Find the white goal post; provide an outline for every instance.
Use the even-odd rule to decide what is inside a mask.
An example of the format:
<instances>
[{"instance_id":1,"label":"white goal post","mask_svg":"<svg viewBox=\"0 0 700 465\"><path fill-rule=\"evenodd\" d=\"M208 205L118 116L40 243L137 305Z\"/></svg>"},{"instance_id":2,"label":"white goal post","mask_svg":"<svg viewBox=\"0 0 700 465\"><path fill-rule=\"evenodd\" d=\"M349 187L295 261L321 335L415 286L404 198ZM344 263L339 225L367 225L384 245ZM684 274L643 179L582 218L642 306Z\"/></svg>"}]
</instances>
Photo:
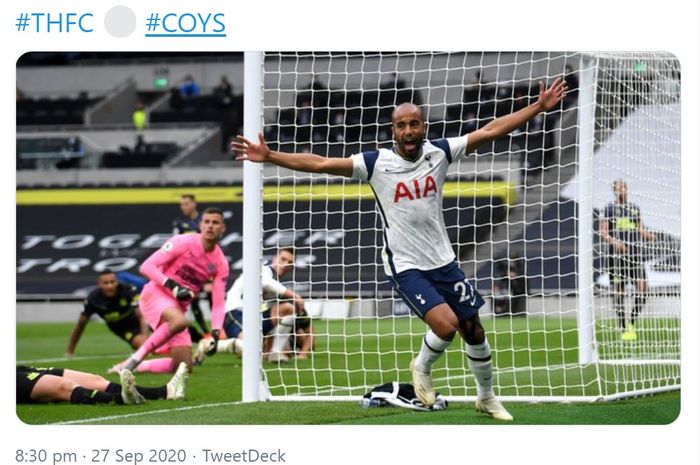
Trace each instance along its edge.
<instances>
[{"instance_id":1,"label":"white goal post","mask_svg":"<svg viewBox=\"0 0 700 465\"><path fill-rule=\"evenodd\" d=\"M562 104L460 162L448 173L443 204L445 220L460 266L488 302L479 312L493 351L495 393L507 401L597 401L680 389L680 68L677 58L667 53L493 52L355 52L245 53L244 134L252 140L262 131L272 149L340 157L391 145L391 109L408 100L423 107L431 140L460 135L536 100L539 82L550 83L560 76L566 78L572 90ZM343 178L302 173L244 162L243 275L260 276L261 265L283 247L294 247L295 267L279 280L304 297L312 328L292 330L285 364L267 362L269 346L262 335L260 279L244 279L243 401L276 400L356 400L373 387L391 381L410 382L408 363L417 352L427 326L409 313L390 286L381 266L382 226L369 185ZM457 338L432 370L437 391L452 400L473 400L476 393L461 339ZM314 349L300 358L293 355L308 337L313 337ZM629 206L621 210L614 203L623 181ZM615 244L617 240L628 243L622 268Z\"/></svg>"}]
</instances>

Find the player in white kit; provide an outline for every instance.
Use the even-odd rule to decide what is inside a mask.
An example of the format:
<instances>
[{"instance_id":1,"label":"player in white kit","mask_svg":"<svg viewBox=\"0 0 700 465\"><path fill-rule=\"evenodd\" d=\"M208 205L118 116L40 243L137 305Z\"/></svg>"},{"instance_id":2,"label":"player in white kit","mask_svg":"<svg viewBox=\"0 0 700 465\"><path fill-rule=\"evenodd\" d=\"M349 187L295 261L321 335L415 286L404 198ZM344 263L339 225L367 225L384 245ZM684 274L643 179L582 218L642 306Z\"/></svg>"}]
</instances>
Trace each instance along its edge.
<instances>
[{"instance_id":1,"label":"player in white kit","mask_svg":"<svg viewBox=\"0 0 700 465\"><path fill-rule=\"evenodd\" d=\"M478 315L478 310L484 303L483 299L471 285L459 267L447 234L442 213L442 190L449 165L471 153L478 147L504 136L522 126L539 113L550 110L562 100L567 87L563 79L556 79L547 89L541 81L538 101L516 112L495 119L483 127L464 136L430 141L426 140L427 124L420 108L410 102L398 105L392 115L393 148L360 153L347 158L328 158L312 154L294 154L271 151L260 133L258 144L240 135L231 145L238 160L270 163L294 170L344 176L370 182L383 222L384 241L383 258L385 271L394 287L412 310L429 325L419 354L411 363L410 368L416 393L423 404L431 405L436 401L431 376L432 365L444 352L458 331L467 344L468 364L475 378L477 390L476 409L500 420L513 420L511 415L496 398L492 386L492 370L491 351Z\"/></svg>"}]
</instances>

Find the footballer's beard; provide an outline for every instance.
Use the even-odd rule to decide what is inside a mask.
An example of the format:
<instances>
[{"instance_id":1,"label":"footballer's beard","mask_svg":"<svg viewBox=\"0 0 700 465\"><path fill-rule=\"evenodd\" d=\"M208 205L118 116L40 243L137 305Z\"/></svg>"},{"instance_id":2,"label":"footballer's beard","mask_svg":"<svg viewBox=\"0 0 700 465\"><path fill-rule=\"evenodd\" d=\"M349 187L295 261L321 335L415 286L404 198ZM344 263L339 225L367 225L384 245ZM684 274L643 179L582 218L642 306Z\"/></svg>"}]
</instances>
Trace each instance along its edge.
<instances>
[{"instance_id":1,"label":"footballer's beard","mask_svg":"<svg viewBox=\"0 0 700 465\"><path fill-rule=\"evenodd\" d=\"M399 154L404 158L411 160L415 160L420 156L422 147L423 138L416 138L408 141L404 140L397 143Z\"/></svg>"}]
</instances>

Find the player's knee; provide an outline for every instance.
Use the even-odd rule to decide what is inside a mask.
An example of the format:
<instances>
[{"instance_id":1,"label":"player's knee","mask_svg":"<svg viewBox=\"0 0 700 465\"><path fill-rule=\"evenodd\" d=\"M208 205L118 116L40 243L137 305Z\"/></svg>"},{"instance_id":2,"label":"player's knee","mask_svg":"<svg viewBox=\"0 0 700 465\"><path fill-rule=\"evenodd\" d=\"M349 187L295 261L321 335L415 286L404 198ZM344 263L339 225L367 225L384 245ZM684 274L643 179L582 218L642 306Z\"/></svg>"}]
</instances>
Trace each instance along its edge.
<instances>
[{"instance_id":1,"label":"player's knee","mask_svg":"<svg viewBox=\"0 0 700 465\"><path fill-rule=\"evenodd\" d=\"M68 396L69 397L72 392L79 385L71 380L65 378L61 378L57 386L59 393L60 397Z\"/></svg>"},{"instance_id":2,"label":"player's knee","mask_svg":"<svg viewBox=\"0 0 700 465\"><path fill-rule=\"evenodd\" d=\"M436 322L431 326L431 330L442 340L449 341L453 339L458 329L450 322L446 321L439 321L441 322Z\"/></svg>"},{"instance_id":3,"label":"player's knee","mask_svg":"<svg viewBox=\"0 0 700 465\"><path fill-rule=\"evenodd\" d=\"M460 331L467 344L473 345L482 344L485 340L485 331L478 318L479 317L466 320L460 323Z\"/></svg>"},{"instance_id":4,"label":"player's knee","mask_svg":"<svg viewBox=\"0 0 700 465\"><path fill-rule=\"evenodd\" d=\"M187 366L189 372L191 372L193 367L193 362L191 354L187 351L179 351L175 350L171 352L171 357L173 361L171 367L171 372L175 372L180 363L184 362Z\"/></svg>"},{"instance_id":5,"label":"player's knee","mask_svg":"<svg viewBox=\"0 0 700 465\"><path fill-rule=\"evenodd\" d=\"M282 317L287 316L292 314L296 311L295 310L294 306L290 303L283 303L278 306L278 308L277 313L278 317Z\"/></svg>"},{"instance_id":6,"label":"player's knee","mask_svg":"<svg viewBox=\"0 0 700 465\"><path fill-rule=\"evenodd\" d=\"M182 331L188 327L188 324L186 319L185 319L183 315L182 317L174 318L169 322L169 326L171 331L173 334Z\"/></svg>"},{"instance_id":7,"label":"player's knee","mask_svg":"<svg viewBox=\"0 0 700 465\"><path fill-rule=\"evenodd\" d=\"M484 328L479 325L479 327L474 329L471 333L467 333L465 338L467 343L471 345L475 345L482 344L485 340L485 333Z\"/></svg>"}]
</instances>

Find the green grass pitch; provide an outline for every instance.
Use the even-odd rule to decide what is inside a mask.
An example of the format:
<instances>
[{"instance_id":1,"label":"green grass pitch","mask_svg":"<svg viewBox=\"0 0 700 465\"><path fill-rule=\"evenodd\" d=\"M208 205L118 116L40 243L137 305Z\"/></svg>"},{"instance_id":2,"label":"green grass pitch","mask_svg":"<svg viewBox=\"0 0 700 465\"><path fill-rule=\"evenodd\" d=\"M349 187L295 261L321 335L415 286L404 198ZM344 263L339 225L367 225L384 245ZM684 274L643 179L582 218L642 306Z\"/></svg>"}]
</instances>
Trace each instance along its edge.
<instances>
[{"instance_id":1,"label":"green grass pitch","mask_svg":"<svg viewBox=\"0 0 700 465\"><path fill-rule=\"evenodd\" d=\"M446 411L425 413L393 408L363 409L354 402L272 402L241 404L241 359L228 354L221 354L208 360L191 375L185 401L153 401L141 406L79 406L67 404L35 405L17 405L17 415L23 422L31 424L72 423L103 424L496 424L494 420L475 412L471 405L454 402ZM413 318L389 318L324 322L315 322L318 349L311 359L276 366L266 365L268 381L274 394L308 393L311 376L324 394L358 395L384 380L408 381L408 362L418 349L424 324ZM598 387L593 366L584 369L574 368L577 358L575 321L540 318L501 318L484 322L495 352L496 379L501 395L565 395L592 394ZM601 403L507 403L516 424L668 424L676 419L680 411L680 393L675 391L654 396ZM123 359L129 352L128 346L108 332L103 324L93 323L86 329L74 358L66 360L62 356L72 324L43 324L17 325L17 363L63 367L102 374L113 364ZM455 349L437 364L434 375L438 392L454 395L474 395L473 381L464 369L462 355ZM623 368L612 368L602 374L602 386L612 388L617 379L627 379ZM150 386L166 383L168 375L137 374L137 383ZM533 370L522 370L523 365L537 367ZM118 381L115 375L105 375L109 380Z\"/></svg>"}]
</instances>

